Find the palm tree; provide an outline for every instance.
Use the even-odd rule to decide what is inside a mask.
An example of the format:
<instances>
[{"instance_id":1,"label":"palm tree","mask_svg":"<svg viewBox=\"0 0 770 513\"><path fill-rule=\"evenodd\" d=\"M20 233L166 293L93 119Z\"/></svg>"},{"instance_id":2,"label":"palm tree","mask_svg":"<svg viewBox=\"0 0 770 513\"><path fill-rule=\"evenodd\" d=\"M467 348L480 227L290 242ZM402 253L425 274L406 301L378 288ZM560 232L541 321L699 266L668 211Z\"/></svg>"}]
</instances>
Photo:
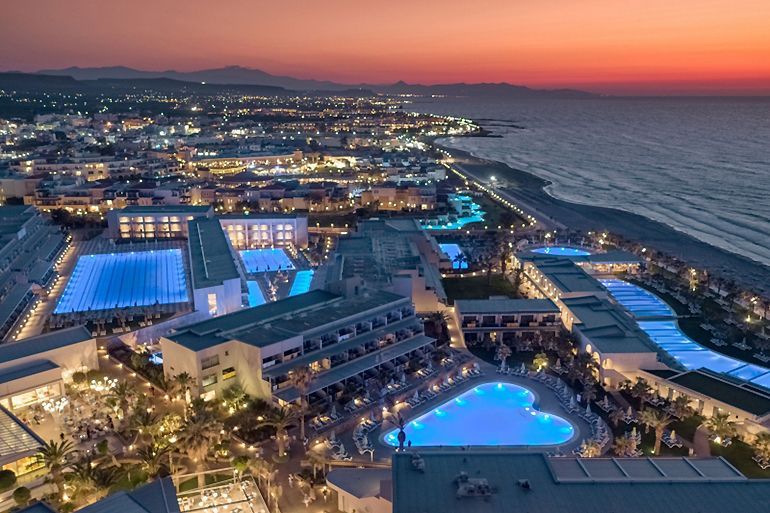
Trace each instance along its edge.
<instances>
[{"instance_id":1,"label":"palm tree","mask_svg":"<svg viewBox=\"0 0 770 513\"><path fill-rule=\"evenodd\" d=\"M186 452L188 456L195 464L198 474L199 487L205 486L205 478L201 472L205 466L209 450L220 442L221 436L222 424L212 415L202 413L191 416L181 432L180 431L178 442L180 447Z\"/></svg>"},{"instance_id":2,"label":"palm tree","mask_svg":"<svg viewBox=\"0 0 770 513\"><path fill-rule=\"evenodd\" d=\"M671 406L673 412L678 418L682 418L687 417L691 415L693 411L689 404L691 400L688 396L683 395L679 395L672 401Z\"/></svg>"},{"instance_id":3,"label":"palm tree","mask_svg":"<svg viewBox=\"0 0 770 513\"><path fill-rule=\"evenodd\" d=\"M620 457L626 457L635 456L637 444L635 439L624 436L620 436L615 438L612 448L614 453Z\"/></svg>"},{"instance_id":4,"label":"palm tree","mask_svg":"<svg viewBox=\"0 0 770 513\"><path fill-rule=\"evenodd\" d=\"M501 361L501 365L506 365L507 359L512 355L512 351L510 347L506 344L502 342L500 342L497 349L495 356L495 360Z\"/></svg>"},{"instance_id":5,"label":"palm tree","mask_svg":"<svg viewBox=\"0 0 770 513\"><path fill-rule=\"evenodd\" d=\"M654 455L659 455L660 451L663 434L666 428L672 423L673 419L670 415L658 411L654 409L648 409L640 412L640 420L645 426L645 427L653 430L655 435L655 442L653 452Z\"/></svg>"},{"instance_id":6,"label":"palm tree","mask_svg":"<svg viewBox=\"0 0 770 513\"><path fill-rule=\"evenodd\" d=\"M170 447L162 447L155 444L151 444L139 449L136 453L140 468L151 477L155 477L163 470L164 462L171 450Z\"/></svg>"},{"instance_id":7,"label":"palm tree","mask_svg":"<svg viewBox=\"0 0 770 513\"><path fill-rule=\"evenodd\" d=\"M310 385L313 379L313 374L310 368L306 366L302 366L293 370L289 373L289 380L299 393L299 409L298 413L300 424L300 437L304 444L305 437L305 418L308 408L308 396Z\"/></svg>"},{"instance_id":8,"label":"palm tree","mask_svg":"<svg viewBox=\"0 0 770 513\"><path fill-rule=\"evenodd\" d=\"M450 322L450 317L447 313L442 311L437 311L439 312L434 312L428 315L426 320L428 320L431 324L433 332L437 338L441 338L444 332L444 326Z\"/></svg>"},{"instance_id":9,"label":"palm tree","mask_svg":"<svg viewBox=\"0 0 770 513\"><path fill-rule=\"evenodd\" d=\"M171 385L177 396L181 398L187 404L188 393L194 383L192 376L186 372L182 372L174 377ZM186 420L187 417L186 410L184 415Z\"/></svg>"},{"instance_id":10,"label":"palm tree","mask_svg":"<svg viewBox=\"0 0 770 513\"><path fill-rule=\"evenodd\" d=\"M543 352L540 352L535 355L533 360L533 364L532 364L536 371L544 370L549 364L549 360L547 354Z\"/></svg>"},{"instance_id":11,"label":"palm tree","mask_svg":"<svg viewBox=\"0 0 770 513\"><path fill-rule=\"evenodd\" d=\"M70 471L64 474L64 480L73 490L71 496L72 501L77 504L84 504L103 497L112 486L118 481L119 475L117 468L110 466L105 466L101 465L90 457L87 457L73 463Z\"/></svg>"},{"instance_id":12,"label":"palm tree","mask_svg":"<svg viewBox=\"0 0 770 513\"><path fill-rule=\"evenodd\" d=\"M107 396L106 400L118 410L120 420L127 417L131 401L135 396L136 390L132 384L124 380L119 382L112 388Z\"/></svg>"},{"instance_id":13,"label":"palm tree","mask_svg":"<svg viewBox=\"0 0 770 513\"><path fill-rule=\"evenodd\" d=\"M223 402L226 408L232 413L241 409L248 403L249 397L245 392L240 384L236 383L222 391L222 396Z\"/></svg>"},{"instance_id":14,"label":"palm tree","mask_svg":"<svg viewBox=\"0 0 770 513\"><path fill-rule=\"evenodd\" d=\"M589 440L582 445L580 451L580 456L586 458L591 458L600 456L602 448L600 444L595 440Z\"/></svg>"},{"instance_id":15,"label":"palm tree","mask_svg":"<svg viewBox=\"0 0 770 513\"><path fill-rule=\"evenodd\" d=\"M756 436L753 444L755 451L756 455L762 460L760 461L770 462L770 432L762 432Z\"/></svg>"},{"instance_id":16,"label":"palm tree","mask_svg":"<svg viewBox=\"0 0 770 513\"><path fill-rule=\"evenodd\" d=\"M73 444L68 441L57 442L52 440L43 444L35 455L34 466L42 466L48 469L51 481L53 482L57 489L58 500L60 501L64 495L64 472L70 465L70 459L74 455L75 451Z\"/></svg>"},{"instance_id":17,"label":"palm tree","mask_svg":"<svg viewBox=\"0 0 770 513\"><path fill-rule=\"evenodd\" d=\"M651 392L651 388L649 384L642 378L638 378L636 382L630 389L629 392L631 396L639 400L640 404L640 410L644 410L644 403L645 399L649 396Z\"/></svg>"},{"instance_id":18,"label":"palm tree","mask_svg":"<svg viewBox=\"0 0 770 513\"><path fill-rule=\"evenodd\" d=\"M729 414L727 413L717 412L705 421L705 427L715 436L722 440L735 436L737 430L734 422L729 419Z\"/></svg>"},{"instance_id":19,"label":"palm tree","mask_svg":"<svg viewBox=\"0 0 770 513\"><path fill-rule=\"evenodd\" d=\"M289 427L297 423L300 416L296 407L288 406L283 406L279 408L271 410L258 424L274 428L275 432L278 455L280 457L284 456L286 452L286 439L288 438L287 431Z\"/></svg>"},{"instance_id":20,"label":"palm tree","mask_svg":"<svg viewBox=\"0 0 770 513\"><path fill-rule=\"evenodd\" d=\"M154 414L145 408L136 411L131 417L129 422L130 430L135 436L133 444L150 444L154 442L157 431L160 426L160 420L159 416Z\"/></svg>"},{"instance_id":21,"label":"palm tree","mask_svg":"<svg viewBox=\"0 0 770 513\"><path fill-rule=\"evenodd\" d=\"M619 422L625 418L626 414L624 410L620 408L616 408L609 413L609 419L616 428L619 424Z\"/></svg>"},{"instance_id":22,"label":"palm tree","mask_svg":"<svg viewBox=\"0 0 770 513\"><path fill-rule=\"evenodd\" d=\"M586 401L586 404L590 404L597 396L597 388L594 382L589 381L585 384L581 394L582 398Z\"/></svg>"}]
</instances>

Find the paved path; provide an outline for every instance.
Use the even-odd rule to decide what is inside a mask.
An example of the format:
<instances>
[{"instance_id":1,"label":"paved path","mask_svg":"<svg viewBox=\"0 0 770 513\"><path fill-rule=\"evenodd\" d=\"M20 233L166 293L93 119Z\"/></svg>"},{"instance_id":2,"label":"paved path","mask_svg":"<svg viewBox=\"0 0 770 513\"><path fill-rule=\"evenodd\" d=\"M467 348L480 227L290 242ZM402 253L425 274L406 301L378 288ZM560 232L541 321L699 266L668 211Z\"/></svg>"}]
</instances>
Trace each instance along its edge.
<instances>
[{"instance_id":1,"label":"paved path","mask_svg":"<svg viewBox=\"0 0 770 513\"><path fill-rule=\"evenodd\" d=\"M711 456L709 433L707 429L701 424L696 430L693 441L693 447L695 456L702 457L707 457Z\"/></svg>"}]
</instances>

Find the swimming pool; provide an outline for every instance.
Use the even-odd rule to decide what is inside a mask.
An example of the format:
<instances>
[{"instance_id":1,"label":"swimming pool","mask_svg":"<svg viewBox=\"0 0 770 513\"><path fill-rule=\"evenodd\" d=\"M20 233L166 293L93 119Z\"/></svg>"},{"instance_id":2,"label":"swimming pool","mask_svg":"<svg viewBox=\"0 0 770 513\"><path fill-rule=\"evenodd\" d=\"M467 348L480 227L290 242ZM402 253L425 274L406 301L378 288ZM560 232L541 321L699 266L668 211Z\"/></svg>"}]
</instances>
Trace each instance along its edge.
<instances>
[{"instance_id":1,"label":"swimming pool","mask_svg":"<svg viewBox=\"0 0 770 513\"><path fill-rule=\"evenodd\" d=\"M62 295L54 311L55 314L104 310L137 306L180 303L189 301L182 252L178 249L167 250L83 255L79 257L75 267Z\"/></svg>"},{"instance_id":2,"label":"swimming pool","mask_svg":"<svg viewBox=\"0 0 770 513\"><path fill-rule=\"evenodd\" d=\"M587 256L591 255L591 252L579 248L567 247L548 246L546 247L542 247L536 248L532 250L533 253L544 254L556 256Z\"/></svg>"},{"instance_id":3,"label":"swimming pool","mask_svg":"<svg viewBox=\"0 0 770 513\"><path fill-rule=\"evenodd\" d=\"M293 296L305 293L309 291L314 273L314 270L300 270L296 274L289 293L289 296Z\"/></svg>"},{"instance_id":4,"label":"swimming pool","mask_svg":"<svg viewBox=\"0 0 770 513\"><path fill-rule=\"evenodd\" d=\"M675 313L667 303L652 293L636 285L622 280L614 279L605 279L600 281L605 288L609 291L613 298L637 318L652 317L674 317Z\"/></svg>"},{"instance_id":5,"label":"swimming pool","mask_svg":"<svg viewBox=\"0 0 770 513\"><path fill-rule=\"evenodd\" d=\"M240 250L239 252L242 260L248 273L257 273L270 271L287 270L293 270L294 266L284 249L278 248L265 248L261 249Z\"/></svg>"},{"instance_id":6,"label":"swimming pool","mask_svg":"<svg viewBox=\"0 0 770 513\"><path fill-rule=\"evenodd\" d=\"M459 245L454 243L440 243L439 246L442 252L447 255L452 263L452 268L457 270L462 269L468 269L468 264L467 260L459 261L455 259L460 255L464 255L463 251Z\"/></svg>"},{"instance_id":7,"label":"swimming pool","mask_svg":"<svg viewBox=\"0 0 770 513\"><path fill-rule=\"evenodd\" d=\"M461 229L468 224L484 221L485 211L481 209L480 205L474 202L470 196L450 194L448 201L457 212L458 216L455 221L450 222L448 216L442 216L437 219L426 219L421 221L421 228L429 230L456 230Z\"/></svg>"},{"instance_id":8,"label":"swimming pool","mask_svg":"<svg viewBox=\"0 0 770 513\"><path fill-rule=\"evenodd\" d=\"M675 317L675 313L668 304L652 293L634 284L620 280L599 280L617 301L634 315L640 328L649 336L652 341L686 368L691 370L705 368L714 372L723 373L770 389L770 368L748 363L736 358L727 356L699 344L687 336L679 327Z\"/></svg>"},{"instance_id":9,"label":"swimming pool","mask_svg":"<svg viewBox=\"0 0 770 513\"><path fill-rule=\"evenodd\" d=\"M407 424L405 428L407 439L414 446L492 446L496 445L511 446L548 446L564 444L575 436L575 427L562 417L539 411L533 407L535 396L529 389L509 383L494 382L479 385L446 402ZM398 428L386 433L383 439L386 444L398 447Z\"/></svg>"},{"instance_id":10,"label":"swimming pool","mask_svg":"<svg viewBox=\"0 0 770 513\"><path fill-rule=\"evenodd\" d=\"M262 305L267 302L261 290L257 281L248 280L247 283L249 307L253 307Z\"/></svg>"}]
</instances>

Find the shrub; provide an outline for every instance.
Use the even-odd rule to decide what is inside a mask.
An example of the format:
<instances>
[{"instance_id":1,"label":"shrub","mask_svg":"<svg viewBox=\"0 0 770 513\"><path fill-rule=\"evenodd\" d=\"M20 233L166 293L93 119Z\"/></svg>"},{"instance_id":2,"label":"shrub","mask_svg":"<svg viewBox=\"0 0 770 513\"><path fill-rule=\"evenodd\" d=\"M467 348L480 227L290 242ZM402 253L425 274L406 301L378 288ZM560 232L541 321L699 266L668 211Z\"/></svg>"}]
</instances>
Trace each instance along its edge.
<instances>
[{"instance_id":1,"label":"shrub","mask_svg":"<svg viewBox=\"0 0 770 513\"><path fill-rule=\"evenodd\" d=\"M86 373L79 371L72 374L72 378L73 382L77 385L81 385L85 383L87 379Z\"/></svg>"},{"instance_id":2,"label":"shrub","mask_svg":"<svg viewBox=\"0 0 770 513\"><path fill-rule=\"evenodd\" d=\"M15 484L17 480L16 475L13 471L9 470L0 470L0 490L4 491L9 489Z\"/></svg>"},{"instance_id":3,"label":"shrub","mask_svg":"<svg viewBox=\"0 0 770 513\"><path fill-rule=\"evenodd\" d=\"M13 499L17 505L22 506L26 506L31 499L31 491L27 488L22 486L15 489L12 495Z\"/></svg>"}]
</instances>

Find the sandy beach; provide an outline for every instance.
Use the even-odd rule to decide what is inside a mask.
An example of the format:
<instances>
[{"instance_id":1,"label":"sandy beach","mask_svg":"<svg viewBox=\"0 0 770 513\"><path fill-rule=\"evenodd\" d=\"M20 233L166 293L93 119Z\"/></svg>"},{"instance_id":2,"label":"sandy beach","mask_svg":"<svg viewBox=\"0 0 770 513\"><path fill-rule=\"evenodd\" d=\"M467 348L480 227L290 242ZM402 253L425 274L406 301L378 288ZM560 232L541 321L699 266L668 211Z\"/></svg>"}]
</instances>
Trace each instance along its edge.
<instances>
[{"instance_id":1,"label":"sandy beach","mask_svg":"<svg viewBox=\"0 0 770 513\"><path fill-rule=\"evenodd\" d=\"M503 178L507 183L506 192L533 215L544 220L546 225L557 227L564 226L584 231L595 230L607 230L682 259L697 268L709 269L748 288L770 295L770 268L747 258L716 248L677 231L665 225L638 215L614 209L570 203L552 197L544 189L549 183L542 179L499 162L480 159L460 150L445 148L455 157L457 166L469 174L486 179L492 175Z\"/></svg>"}]
</instances>

